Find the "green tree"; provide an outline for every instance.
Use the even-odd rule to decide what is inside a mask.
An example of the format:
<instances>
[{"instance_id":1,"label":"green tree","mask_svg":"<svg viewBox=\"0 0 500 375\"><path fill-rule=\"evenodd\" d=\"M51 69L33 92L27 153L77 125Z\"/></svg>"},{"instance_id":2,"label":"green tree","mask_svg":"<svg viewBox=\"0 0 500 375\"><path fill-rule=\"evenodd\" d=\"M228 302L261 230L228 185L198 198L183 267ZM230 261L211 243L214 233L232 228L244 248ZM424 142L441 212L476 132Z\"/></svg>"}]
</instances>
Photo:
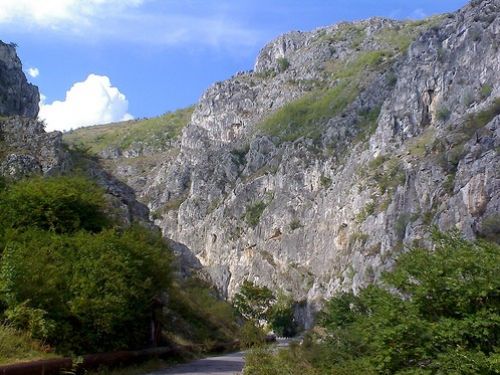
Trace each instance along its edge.
<instances>
[{"instance_id":1,"label":"green tree","mask_svg":"<svg viewBox=\"0 0 500 375\"><path fill-rule=\"evenodd\" d=\"M318 374L449 374L500 374L500 277L500 245L481 240L472 242L463 239L457 233L445 234L436 233L433 238L434 246L433 250L416 248L400 256L393 270L385 274L382 285L372 285L363 289L356 295L344 292L328 301L320 315L319 324L320 339L303 345L292 353L297 362L287 373L299 373L301 368L313 369ZM283 355L279 354L265 359L266 363L253 362L254 367L265 368L270 360L277 369L291 364L279 362Z\"/></svg>"},{"instance_id":2,"label":"green tree","mask_svg":"<svg viewBox=\"0 0 500 375\"><path fill-rule=\"evenodd\" d=\"M58 233L74 232L81 229L96 232L105 227L107 223L105 212L105 200L103 194L103 190L94 183L82 177L55 177L53 178L36 178L15 183L0 192L0 229L12 228L16 229L31 228L35 227L44 230L51 230Z\"/></svg>"},{"instance_id":3,"label":"green tree","mask_svg":"<svg viewBox=\"0 0 500 375\"><path fill-rule=\"evenodd\" d=\"M238 312L245 318L255 322L264 321L268 321L270 309L275 301L275 297L269 288L265 287L260 287L245 279L239 292L234 296L233 303Z\"/></svg>"},{"instance_id":4,"label":"green tree","mask_svg":"<svg viewBox=\"0 0 500 375\"><path fill-rule=\"evenodd\" d=\"M271 327L275 333L279 336L292 337L297 333L297 325L295 321L294 314L294 302L291 296L288 295L283 292L279 292L277 296L276 301L273 305L270 310L269 317L269 322Z\"/></svg>"},{"instance_id":5,"label":"green tree","mask_svg":"<svg viewBox=\"0 0 500 375\"><path fill-rule=\"evenodd\" d=\"M84 352L125 348L143 345L147 340L152 299L168 287L170 254L159 235L137 226L121 232L109 229L96 234L81 231L71 235L31 229L24 232L12 232L8 234L0 268L0 298L7 307L6 315L11 322L40 336L63 351ZM34 326L33 317L37 319Z\"/></svg>"}]
</instances>

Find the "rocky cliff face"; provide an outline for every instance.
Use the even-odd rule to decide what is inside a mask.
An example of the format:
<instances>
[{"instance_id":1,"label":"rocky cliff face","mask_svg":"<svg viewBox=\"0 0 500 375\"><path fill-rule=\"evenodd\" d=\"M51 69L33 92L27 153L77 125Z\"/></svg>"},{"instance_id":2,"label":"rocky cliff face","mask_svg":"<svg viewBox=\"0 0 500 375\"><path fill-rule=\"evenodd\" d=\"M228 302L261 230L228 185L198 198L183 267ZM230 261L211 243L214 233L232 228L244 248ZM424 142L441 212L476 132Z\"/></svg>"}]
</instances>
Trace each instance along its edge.
<instances>
[{"instance_id":1,"label":"rocky cliff face","mask_svg":"<svg viewBox=\"0 0 500 375\"><path fill-rule=\"evenodd\" d=\"M194 254L224 294L231 298L245 279L289 292L298 300L307 301L308 311L313 311L324 299L341 290L354 290L379 279L381 274L406 247L426 241L430 227L434 225L442 230L459 229L468 237L487 236L498 238L500 199L499 137L500 113L500 0L474 1L458 12L419 22L400 22L383 19L341 24L308 32L295 32L281 36L264 47L258 57L253 71L239 73L227 81L214 84L203 95L182 135L178 155L160 163L147 174L148 183L137 188L167 237L183 245L184 252Z\"/></svg>"},{"instance_id":2,"label":"rocky cliff face","mask_svg":"<svg viewBox=\"0 0 500 375\"><path fill-rule=\"evenodd\" d=\"M5 116L18 115L31 118L36 118L38 113L39 92L36 87L28 83L26 78L22 70L22 66L16 52L16 48L14 44L6 44L0 41L0 116Z\"/></svg>"}]
</instances>

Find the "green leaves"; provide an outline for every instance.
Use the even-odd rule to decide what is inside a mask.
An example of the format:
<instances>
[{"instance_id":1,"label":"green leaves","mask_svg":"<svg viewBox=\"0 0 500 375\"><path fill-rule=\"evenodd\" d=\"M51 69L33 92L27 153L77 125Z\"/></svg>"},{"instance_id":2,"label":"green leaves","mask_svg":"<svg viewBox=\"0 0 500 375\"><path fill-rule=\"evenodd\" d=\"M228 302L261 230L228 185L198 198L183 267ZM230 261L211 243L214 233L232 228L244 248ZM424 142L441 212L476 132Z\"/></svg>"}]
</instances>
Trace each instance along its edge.
<instances>
[{"instance_id":1,"label":"green leaves","mask_svg":"<svg viewBox=\"0 0 500 375\"><path fill-rule=\"evenodd\" d=\"M21 181L0 192L0 229L12 228L19 229L31 228L35 227L44 230L49 230L59 233L68 233L83 229L88 231L97 232L106 226L108 222L104 214L105 202L103 195L103 190L94 183L86 179L78 177L58 177L49 179L39 178Z\"/></svg>"},{"instance_id":2,"label":"green leaves","mask_svg":"<svg viewBox=\"0 0 500 375\"><path fill-rule=\"evenodd\" d=\"M93 183L83 178L58 177L23 181L9 187L0 193L0 225L3 232L0 251L0 307L5 306L5 311L0 310L8 322L18 328L29 332L33 338L43 339L63 353L92 352L142 346L147 342L153 299L166 290L170 284L170 268L171 254L160 234L138 225L123 229L111 229L104 214L105 208L103 191Z\"/></svg>"},{"instance_id":3,"label":"green leaves","mask_svg":"<svg viewBox=\"0 0 500 375\"><path fill-rule=\"evenodd\" d=\"M313 342L294 350L297 365L287 373L300 373L299 368L313 368L316 374L464 374L500 374L500 355L499 351L500 327L500 245L481 241L472 242L464 240L458 233L445 234L434 233L434 249L414 249L400 256L393 270L384 276L384 286L368 286L357 294L343 293L328 301L320 315L318 332L322 332L319 342ZM286 364L280 362L280 354L270 360L276 368L281 368Z\"/></svg>"},{"instance_id":4,"label":"green leaves","mask_svg":"<svg viewBox=\"0 0 500 375\"><path fill-rule=\"evenodd\" d=\"M275 299L270 289L266 287L260 287L247 280L245 280L239 292L234 296L233 303L238 312L247 319L256 322L263 320L267 320L269 311Z\"/></svg>"}]
</instances>

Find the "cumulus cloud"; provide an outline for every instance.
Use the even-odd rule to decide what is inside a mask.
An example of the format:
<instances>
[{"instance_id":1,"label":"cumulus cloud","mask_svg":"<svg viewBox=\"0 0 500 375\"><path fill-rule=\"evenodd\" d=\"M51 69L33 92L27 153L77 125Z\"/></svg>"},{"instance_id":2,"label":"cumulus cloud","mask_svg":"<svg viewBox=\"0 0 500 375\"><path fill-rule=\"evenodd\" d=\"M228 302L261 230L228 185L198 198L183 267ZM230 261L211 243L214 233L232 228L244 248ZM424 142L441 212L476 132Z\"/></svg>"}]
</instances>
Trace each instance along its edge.
<instances>
[{"instance_id":1,"label":"cumulus cloud","mask_svg":"<svg viewBox=\"0 0 500 375\"><path fill-rule=\"evenodd\" d=\"M35 67L32 67L28 69L28 74L33 78L34 78L38 77L40 72L39 73L39 69Z\"/></svg>"},{"instance_id":2,"label":"cumulus cloud","mask_svg":"<svg viewBox=\"0 0 500 375\"><path fill-rule=\"evenodd\" d=\"M118 88L112 86L110 79L106 76L90 74L85 81L75 83L66 93L65 101L55 101L50 104L45 103L46 98L42 95L40 106L39 118L46 122L48 131L58 130L63 131L89 125L101 124L119 121L124 121L133 119L132 115L128 113L128 102L124 94L121 93Z\"/></svg>"}]
</instances>

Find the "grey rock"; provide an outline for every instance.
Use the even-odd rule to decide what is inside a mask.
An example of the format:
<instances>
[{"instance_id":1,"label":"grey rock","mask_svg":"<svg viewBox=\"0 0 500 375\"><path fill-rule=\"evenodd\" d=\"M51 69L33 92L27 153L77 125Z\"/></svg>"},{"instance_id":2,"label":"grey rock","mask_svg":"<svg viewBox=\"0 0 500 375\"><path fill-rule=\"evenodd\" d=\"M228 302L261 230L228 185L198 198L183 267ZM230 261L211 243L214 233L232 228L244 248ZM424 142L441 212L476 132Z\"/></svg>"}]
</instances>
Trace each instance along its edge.
<instances>
[{"instance_id":1,"label":"grey rock","mask_svg":"<svg viewBox=\"0 0 500 375\"><path fill-rule=\"evenodd\" d=\"M17 115L32 118L36 118L38 114L40 99L38 89L28 82L22 70L22 65L16 53L16 48L14 44L7 44L0 41L0 116L10 116Z\"/></svg>"}]
</instances>

